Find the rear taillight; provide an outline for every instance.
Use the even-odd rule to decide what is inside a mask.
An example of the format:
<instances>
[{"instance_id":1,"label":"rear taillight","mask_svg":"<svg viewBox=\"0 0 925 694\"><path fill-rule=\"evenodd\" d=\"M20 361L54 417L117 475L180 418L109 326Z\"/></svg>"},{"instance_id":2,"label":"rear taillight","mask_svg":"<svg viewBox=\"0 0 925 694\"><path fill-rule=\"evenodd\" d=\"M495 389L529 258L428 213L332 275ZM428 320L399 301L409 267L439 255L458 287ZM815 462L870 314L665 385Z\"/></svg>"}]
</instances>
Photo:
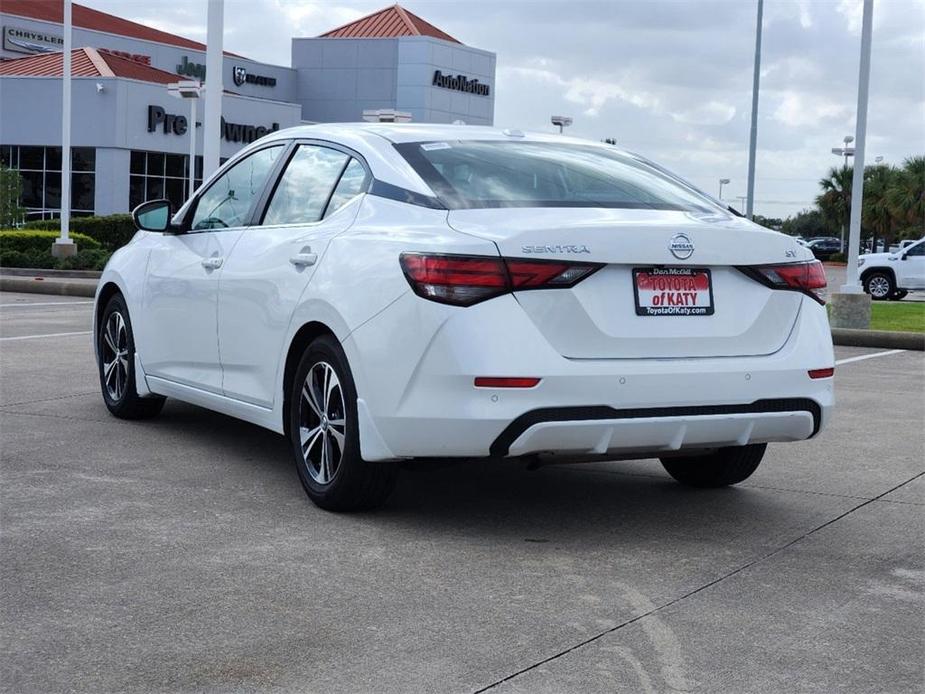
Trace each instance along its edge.
<instances>
[{"instance_id":1,"label":"rear taillight","mask_svg":"<svg viewBox=\"0 0 925 694\"><path fill-rule=\"evenodd\" d=\"M563 288L571 287L600 268L601 264L507 258L484 256L404 253L399 257L402 270L415 293L424 298L443 303L460 306L468 306L509 292L536 289Z\"/></svg>"},{"instance_id":2,"label":"rear taillight","mask_svg":"<svg viewBox=\"0 0 925 694\"><path fill-rule=\"evenodd\" d=\"M766 266L753 266L739 268L744 272L771 288L799 291L808 295L820 303L825 305L825 300L820 291L827 286L826 276L822 263L818 261Z\"/></svg>"}]
</instances>

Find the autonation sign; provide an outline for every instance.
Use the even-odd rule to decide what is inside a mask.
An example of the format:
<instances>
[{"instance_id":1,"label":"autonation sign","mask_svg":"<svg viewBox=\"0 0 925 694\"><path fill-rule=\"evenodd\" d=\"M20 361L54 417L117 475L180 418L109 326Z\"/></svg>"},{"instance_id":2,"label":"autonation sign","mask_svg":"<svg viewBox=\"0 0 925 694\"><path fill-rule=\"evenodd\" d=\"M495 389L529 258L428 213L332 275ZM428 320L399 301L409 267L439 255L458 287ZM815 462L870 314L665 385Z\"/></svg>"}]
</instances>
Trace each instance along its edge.
<instances>
[{"instance_id":1,"label":"autonation sign","mask_svg":"<svg viewBox=\"0 0 925 694\"><path fill-rule=\"evenodd\" d=\"M432 84L434 86L470 93L483 96L489 96L490 92L490 86L486 84L480 83L478 79L469 79L462 75L445 75L438 69L434 74Z\"/></svg>"}]
</instances>

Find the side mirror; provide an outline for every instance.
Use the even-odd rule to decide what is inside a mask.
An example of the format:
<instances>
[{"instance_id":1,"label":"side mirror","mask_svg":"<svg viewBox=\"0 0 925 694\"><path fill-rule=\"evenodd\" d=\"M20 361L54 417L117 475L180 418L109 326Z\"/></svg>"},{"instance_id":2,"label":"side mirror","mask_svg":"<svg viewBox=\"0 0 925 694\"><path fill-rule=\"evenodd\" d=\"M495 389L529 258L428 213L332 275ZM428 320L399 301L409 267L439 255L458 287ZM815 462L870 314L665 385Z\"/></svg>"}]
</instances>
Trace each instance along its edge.
<instances>
[{"instance_id":1,"label":"side mirror","mask_svg":"<svg viewBox=\"0 0 925 694\"><path fill-rule=\"evenodd\" d=\"M900 259L904 261L907 260L907 253L903 253Z\"/></svg>"},{"instance_id":2,"label":"side mirror","mask_svg":"<svg viewBox=\"0 0 925 694\"><path fill-rule=\"evenodd\" d=\"M138 229L147 231L162 232L167 230L170 224L171 212L171 203L165 199L146 201L135 208L132 213L133 219L135 224Z\"/></svg>"}]
</instances>

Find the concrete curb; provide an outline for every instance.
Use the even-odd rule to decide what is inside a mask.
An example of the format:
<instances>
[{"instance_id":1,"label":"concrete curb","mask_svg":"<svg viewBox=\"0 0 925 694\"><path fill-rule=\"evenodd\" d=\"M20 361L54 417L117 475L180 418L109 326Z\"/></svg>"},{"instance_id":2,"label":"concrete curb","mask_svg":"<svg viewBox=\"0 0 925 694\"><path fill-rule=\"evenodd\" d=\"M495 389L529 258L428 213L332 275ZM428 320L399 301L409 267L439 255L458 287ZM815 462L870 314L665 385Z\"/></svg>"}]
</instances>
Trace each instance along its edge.
<instances>
[{"instance_id":1,"label":"concrete curb","mask_svg":"<svg viewBox=\"0 0 925 694\"><path fill-rule=\"evenodd\" d=\"M925 351L925 333L915 333L907 332L866 330L839 328L832 328L833 344L844 346L869 347Z\"/></svg>"},{"instance_id":2,"label":"concrete curb","mask_svg":"<svg viewBox=\"0 0 925 694\"><path fill-rule=\"evenodd\" d=\"M47 294L80 297L95 297L97 282L91 279L47 279L40 277L24 277L0 276L0 290L12 292Z\"/></svg>"},{"instance_id":3,"label":"concrete curb","mask_svg":"<svg viewBox=\"0 0 925 694\"><path fill-rule=\"evenodd\" d=\"M0 270L0 275L7 276L36 278L34 277L55 278L99 279L102 273L100 271L70 270L37 269L31 268L12 268L2 267Z\"/></svg>"}]
</instances>

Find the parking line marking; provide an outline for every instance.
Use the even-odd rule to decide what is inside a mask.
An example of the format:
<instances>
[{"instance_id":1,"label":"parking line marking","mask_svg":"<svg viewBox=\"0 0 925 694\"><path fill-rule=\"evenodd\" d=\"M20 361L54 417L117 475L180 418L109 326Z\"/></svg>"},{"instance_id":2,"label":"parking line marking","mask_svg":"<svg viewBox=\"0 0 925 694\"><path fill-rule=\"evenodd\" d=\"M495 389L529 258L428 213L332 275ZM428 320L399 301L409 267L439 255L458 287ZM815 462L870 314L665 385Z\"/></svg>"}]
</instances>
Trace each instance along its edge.
<instances>
[{"instance_id":1,"label":"parking line marking","mask_svg":"<svg viewBox=\"0 0 925 694\"><path fill-rule=\"evenodd\" d=\"M19 307L51 306L71 306L78 305L93 304L93 301L77 301L73 302L39 302L29 303L25 302L21 303L14 303L0 304L0 308Z\"/></svg>"},{"instance_id":2,"label":"parking line marking","mask_svg":"<svg viewBox=\"0 0 925 694\"><path fill-rule=\"evenodd\" d=\"M47 334L6 337L0 338L0 341L13 341L34 339L55 337L59 337L83 335L89 335L93 331L83 331L81 332L71 332Z\"/></svg>"},{"instance_id":3,"label":"parking line marking","mask_svg":"<svg viewBox=\"0 0 925 694\"><path fill-rule=\"evenodd\" d=\"M835 364L840 365L865 360L873 358L891 355L907 351L900 349L896 349L887 351L869 354L852 357L839 360L836 360Z\"/></svg>"}]
</instances>

